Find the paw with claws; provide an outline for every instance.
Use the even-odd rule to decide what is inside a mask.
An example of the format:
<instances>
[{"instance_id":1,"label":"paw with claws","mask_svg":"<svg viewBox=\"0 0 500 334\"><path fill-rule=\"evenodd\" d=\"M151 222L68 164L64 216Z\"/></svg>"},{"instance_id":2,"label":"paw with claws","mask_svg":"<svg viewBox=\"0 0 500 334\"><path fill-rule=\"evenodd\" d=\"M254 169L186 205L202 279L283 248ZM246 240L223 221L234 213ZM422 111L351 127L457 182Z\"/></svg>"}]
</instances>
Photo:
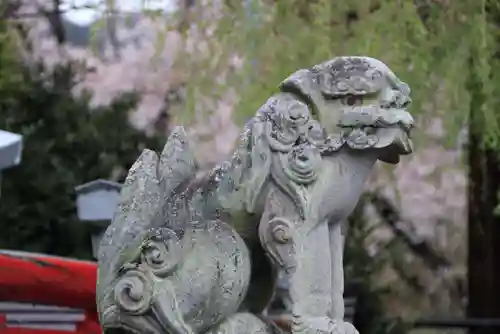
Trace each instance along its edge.
<instances>
[{"instance_id":1,"label":"paw with claws","mask_svg":"<svg viewBox=\"0 0 500 334\"><path fill-rule=\"evenodd\" d=\"M294 319L292 323L292 333L315 334L360 334L351 323L338 320L334 320L326 317L314 317L316 318L298 319Z\"/></svg>"}]
</instances>

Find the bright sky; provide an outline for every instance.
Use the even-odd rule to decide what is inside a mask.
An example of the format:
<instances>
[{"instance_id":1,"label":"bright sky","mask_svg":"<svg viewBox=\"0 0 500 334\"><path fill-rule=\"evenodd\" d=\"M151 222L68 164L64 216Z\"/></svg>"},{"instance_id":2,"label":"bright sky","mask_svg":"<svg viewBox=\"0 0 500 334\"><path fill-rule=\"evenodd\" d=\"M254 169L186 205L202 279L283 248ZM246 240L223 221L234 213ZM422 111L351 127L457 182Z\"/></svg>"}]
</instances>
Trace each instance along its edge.
<instances>
[{"instance_id":1,"label":"bright sky","mask_svg":"<svg viewBox=\"0 0 500 334\"><path fill-rule=\"evenodd\" d=\"M61 10L66 11L65 18L75 23L85 25L91 23L99 15L100 9L87 9L67 10L68 7L75 7L96 6L101 3L102 4L106 0L65 0ZM175 0L115 0L119 9L125 11L139 11L143 8L172 10L175 4Z\"/></svg>"}]
</instances>

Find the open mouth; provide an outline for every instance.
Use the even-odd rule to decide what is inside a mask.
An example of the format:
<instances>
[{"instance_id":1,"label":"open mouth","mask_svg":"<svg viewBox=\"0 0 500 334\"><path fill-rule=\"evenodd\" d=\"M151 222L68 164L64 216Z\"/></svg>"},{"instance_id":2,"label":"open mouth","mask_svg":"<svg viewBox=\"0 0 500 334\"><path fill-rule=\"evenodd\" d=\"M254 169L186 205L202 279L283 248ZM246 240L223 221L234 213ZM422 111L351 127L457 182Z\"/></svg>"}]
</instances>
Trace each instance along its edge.
<instances>
[{"instance_id":1,"label":"open mouth","mask_svg":"<svg viewBox=\"0 0 500 334\"><path fill-rule=\"evenodd\" d=\"M338 125L343 131L345 137L352 148L359 149L372 148L380 151L380 160L389 163L395 163L399 162L399 156L411 154L413 150L411 138L411 132L413 128L413 117L404 109L379 107L375 106L369 106L355 109L343 115Z\"/></svg>"},{"instance_id":2,"label":"open mouth","mask_svg":"<svg viewBox=\"0 0 500 334\"><path fill-rule=\"evenodd\" d=\"M379 150L379 159L384 162L391 164L397 164L400 160L400 156L405 155L411 154L413 150L412 142L410 138L410 132L401 128L390 128L386 129L381 129L380 132L382 133L386 131L394 132L387 137L392 137L392 141L389 145L385 146L381 143L380 147L376 147L377 150Z\"/></svg>"}]
</instances>

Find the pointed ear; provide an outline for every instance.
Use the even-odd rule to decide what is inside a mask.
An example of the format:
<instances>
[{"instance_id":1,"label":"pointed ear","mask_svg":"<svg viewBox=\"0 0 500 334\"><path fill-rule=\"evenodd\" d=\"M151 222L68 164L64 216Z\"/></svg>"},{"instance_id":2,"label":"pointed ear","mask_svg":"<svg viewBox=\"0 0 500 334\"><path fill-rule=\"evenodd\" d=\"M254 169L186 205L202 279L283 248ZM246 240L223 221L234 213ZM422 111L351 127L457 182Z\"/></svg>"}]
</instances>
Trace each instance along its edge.
<instances>
[{"instance_id":1,"label":"pointed ear","mask_svg":"<svg viewBox=\"0 0 500 334\"><path fill-rule=\"evenodd\" d=\"M279 87L282 92L292 93L306 102L313 109L313 113L319 115L318 111L324 106L325 102L324 98L320 91L317 79L317 74L308 69L304 69L297 71L284 80Z\"/></svg>"}]
</instances>

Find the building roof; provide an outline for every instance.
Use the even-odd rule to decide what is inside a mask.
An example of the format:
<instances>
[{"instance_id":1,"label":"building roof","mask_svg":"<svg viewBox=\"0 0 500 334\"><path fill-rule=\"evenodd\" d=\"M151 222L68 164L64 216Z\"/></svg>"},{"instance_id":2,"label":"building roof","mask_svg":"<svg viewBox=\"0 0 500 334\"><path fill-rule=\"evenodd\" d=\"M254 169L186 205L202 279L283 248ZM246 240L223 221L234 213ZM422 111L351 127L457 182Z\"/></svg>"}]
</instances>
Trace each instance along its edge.
<instances>
[{"instance_id":1,"label":"building roof","mask_svg":"<svg viewBox=\"0 0 500 334\"><path fill-rule=\"evenodd\" d=\"M75 187L75 192L76 190L77 195L80 195L97 191L102 190L109 190L113 191L114 190L118 192L121 190L122 185L119 183L102 179L98 179Z\"/></svg>"},{"instance_id":2,"label":"building roof","mask_svg":"<svg viewBox=\"0 0 500 334\"><path fill-rule=\"evenodd\" d=\"M14 166L20 163L21 159L22 141L22 136L18 134L0 130L0 170Z\"/></svg>"},{"instance_id":3,"label":"building roof","mask_svg":"<svg viewBox=\"0 0 500 334\"><path fill-rule=\"evenodd\" d=\"M13 133L6 131L0 130L0 148L4 147L5 146L9 146L13 144L16 144L22 141L22 136L18 134Z\"/></svg>"}]
</instances>

